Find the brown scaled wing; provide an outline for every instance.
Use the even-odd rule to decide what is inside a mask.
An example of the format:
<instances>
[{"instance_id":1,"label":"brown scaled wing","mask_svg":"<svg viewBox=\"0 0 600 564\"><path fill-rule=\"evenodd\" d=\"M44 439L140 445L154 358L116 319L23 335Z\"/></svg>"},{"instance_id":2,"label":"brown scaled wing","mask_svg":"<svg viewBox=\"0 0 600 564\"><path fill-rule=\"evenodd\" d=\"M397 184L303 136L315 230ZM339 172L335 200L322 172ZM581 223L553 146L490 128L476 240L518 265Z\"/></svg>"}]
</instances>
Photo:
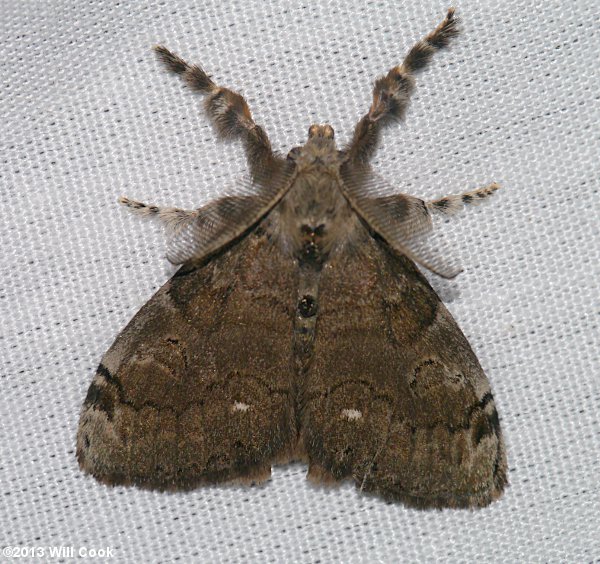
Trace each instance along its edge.
<instances>
[{"instance_id":1,"label":"brown scaled wing","mask_svg":"<svg viewBox=\"0 0 600 564\"><path fill-rule=\"evenodd\" d=\"M410 260L395 254L385 243L374 240L365 230L362 242L331 257L322 272L319 288L319 310L313 361L303 391L303 441L310 463L309 476L318 483L352 477L359 488L418 507L474 507L486 505L500 495L506 483L506 462L503 441L489 384L466 339L427 281Z\"/></svg>"},{"instance_id":2,"label":"brown scaled wing","mask_svg":"<svg viewBox=\"0 0 600 564\"><path fill-rule=\"evenodd\" d=\"M244 482L261 481L270 475L272 461L287 458L297 439L291 390L293 311L295 284L291 261L282 262L281 254L259 227L232 247L202 266L187 272L183 268L140 310L105 355L89 390L82 411L77 442L77 457L82 468L104 482L111 484L129 484L158 489L188 489L203 483L239 480Z\"/></svg>"}]
</instances>

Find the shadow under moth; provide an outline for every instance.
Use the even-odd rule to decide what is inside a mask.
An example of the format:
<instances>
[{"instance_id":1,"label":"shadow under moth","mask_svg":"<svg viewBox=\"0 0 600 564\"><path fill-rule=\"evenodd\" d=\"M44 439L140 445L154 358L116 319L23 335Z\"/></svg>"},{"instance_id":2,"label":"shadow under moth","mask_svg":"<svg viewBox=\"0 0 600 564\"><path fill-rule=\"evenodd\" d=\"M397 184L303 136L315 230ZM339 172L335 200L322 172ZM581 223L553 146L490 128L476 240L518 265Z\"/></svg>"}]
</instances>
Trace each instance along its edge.
<instances>
[{"instance_id":1,"label":"shadow under moth","mask_svg":"<svg viewBox=\"0 0 600 564\"><path fill-rule=\"evenodd\" d=\"M507 482L507 462L498 417L488 380L461 330L414 262L446 278L459 273L423 245L435 214L448 214L486 198L499 187L495 184L460 195L428 201L397 193L368 166L383 129L404 117L415 82L414 76L458 33L453 8L439 26L410 49L402 64L375 81L371 106L356 126L350 143L338 151L330 125L311 125L306 143L283 157L273 151L265 131L255 123L242 95L215 84L200 66L190 65L161 45L155 48L160 60L192 89L205 95L205 111L221 136L242 141L249 166L248 180L236 185L236 191L194 211L159 207L123 198L120 202L139 214L160 218L168 232L167 258L181 268L137 313L104 356L83 404L77 439L77 458L82 469L106 484L180 491L215 482L259 483L269 478L272 465L297 460L308 462L308 478L322 484L352 479L360 489L417 507L483 507L500 496Z\"/></svg>"}]
</instances>

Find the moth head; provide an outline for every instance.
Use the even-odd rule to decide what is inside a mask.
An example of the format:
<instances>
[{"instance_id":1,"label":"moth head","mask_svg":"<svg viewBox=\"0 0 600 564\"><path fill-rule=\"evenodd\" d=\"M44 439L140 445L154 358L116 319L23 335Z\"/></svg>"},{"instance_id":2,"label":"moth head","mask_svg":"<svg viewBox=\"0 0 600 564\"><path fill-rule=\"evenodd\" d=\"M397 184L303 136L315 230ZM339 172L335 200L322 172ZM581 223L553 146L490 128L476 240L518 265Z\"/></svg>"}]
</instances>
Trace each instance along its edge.
<instances>
[{"instance_id":1,"label":"moth head","mask_svg":"<svg viewBox=\"0 0 600 564\"><path fill-rule=\"evenodd\" d=\"M327 124L322 125L314 124L310 126L308 133L308 139L318 138L334 140L334 131L332 127Z\"/></svg>"},{"instance_id":2,"label":"moth head","mask_svg":"<svg viewBox=\"0 0 600 564\"><path fill-rule=\"evenodd\" d=\"M333 128L327 124L322 125L314 124L309 127L307 143L301 147L294 147L288 154L288 159L295 161L300 168L322 165L326 166L330 166L338 162L338 152L335 145Z\"/></svg>"}]
</instances>

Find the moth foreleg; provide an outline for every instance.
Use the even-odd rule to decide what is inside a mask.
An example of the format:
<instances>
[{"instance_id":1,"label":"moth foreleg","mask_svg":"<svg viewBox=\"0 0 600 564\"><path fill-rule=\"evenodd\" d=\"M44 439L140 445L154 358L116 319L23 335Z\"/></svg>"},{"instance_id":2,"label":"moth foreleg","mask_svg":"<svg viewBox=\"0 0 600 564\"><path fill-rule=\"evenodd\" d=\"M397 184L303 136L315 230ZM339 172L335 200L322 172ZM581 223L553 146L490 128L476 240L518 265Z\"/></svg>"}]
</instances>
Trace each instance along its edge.
<instances>
[{"instance_id":1,"label":"moth foreleg","mask_svg":"<svg viewBox=\"0 0 600 564\"><path fill-rule=\"evenodd\" d=\"M426 207L431 212L446 215L452 215L458 212L466 205L476 205L488 198L500 188L500 184L493 183L485 187L457 195L451 195L438 199L426 202Z\"/></svg>"},{"instance_id":2,"label":"moth foreleg","mask_svg":"<svg viewBox=\"0 0 600 564\"><path fill-rule=\"evenodd\" d=\"M155 52L168 69L182 77L191 88L206 95L205 110L221 136L227 138L239 138L243 142L246 155L253 177L267 178L270 171L279 158L274 155L266 132L254 122L249 108L243 96L227 88L218 86L200 66L189 64L163 46L155 46Z\"/></svg>"},{"instance_id":3,"label":"moth foreleg","mask_svg":"<svg viewBox=\"0 0 600 564\"><path fill-rule=\"evenodd\" d=\"M435 30L419 41L411 48L401 65L392 68L387 74L376 81L373 92L373 101L368 112L359 122L355 128L352 140L347 149L350 160L354 162L367 162L374 152L380 137L381 129L388 124L403 118L409 103L411 95L414 89L414 73L424 69L430 62L434 53L446 47L454 36L458 34L457 20L454 15L454 9L450 8L446 17Z\"/></svg>"},{"instance_id":4,"label":"moth foreleg","mask_svg":"<svg viewBox=\"0 0 600 564\"><path fill-rule=\"evenodd\" d=\"M172 207L161 207L151 204L147 204L124 197L120 197L118 202L126 207L132 212L139 216L159 219L169 231L176 231L179 226L195 218L198 214L198 210L188 210Z\"/></svg>"}]
</instances>

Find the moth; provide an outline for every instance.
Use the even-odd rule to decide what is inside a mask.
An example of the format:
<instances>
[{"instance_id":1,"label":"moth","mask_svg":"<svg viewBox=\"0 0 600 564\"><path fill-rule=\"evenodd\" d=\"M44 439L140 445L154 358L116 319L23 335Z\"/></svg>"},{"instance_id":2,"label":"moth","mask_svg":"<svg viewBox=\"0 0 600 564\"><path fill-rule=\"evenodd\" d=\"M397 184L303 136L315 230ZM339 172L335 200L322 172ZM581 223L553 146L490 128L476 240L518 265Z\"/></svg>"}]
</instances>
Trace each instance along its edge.
<instances>
[{"instance_id":1,"label":"moth","mask_svg":"<svg viewBox=\"0 0 600 564\"><path fill-rule=\"evenodd\" d=\"M187 490L205 484L229 482L252 484L268 480L272 465L297 460L308 463L308 479L325 484L351 479L363 490L419 508L483 507L500 496L507 482L507 462L498 416L489 383L465 337L415 263L448 278L458 273L425 245L434 214L448 214L489 197L499 186L495 184L460 195L427 201L397 192L368 165L384 128L403 118L415 85L415 75L459 32L453 8L436 29L412 47L402 63L374 82L372 105L356 126L350 142L338 151L331 125L310 125L307 142L283 157L272 150L266 131L256 124L242 95L216 84L200 66L190 65L161 45L155 48L160 60L194 90L205 95L205 110L221 137L242 140L250 172L234 192L194 211L156 207L121 197L121 203L140 214L161 219L168 231L167 259L182 267L137 313L103 357L83 404L77 438L77 457L81 468L102 482L162 490Z\"/></svg>"}]
</instances>

